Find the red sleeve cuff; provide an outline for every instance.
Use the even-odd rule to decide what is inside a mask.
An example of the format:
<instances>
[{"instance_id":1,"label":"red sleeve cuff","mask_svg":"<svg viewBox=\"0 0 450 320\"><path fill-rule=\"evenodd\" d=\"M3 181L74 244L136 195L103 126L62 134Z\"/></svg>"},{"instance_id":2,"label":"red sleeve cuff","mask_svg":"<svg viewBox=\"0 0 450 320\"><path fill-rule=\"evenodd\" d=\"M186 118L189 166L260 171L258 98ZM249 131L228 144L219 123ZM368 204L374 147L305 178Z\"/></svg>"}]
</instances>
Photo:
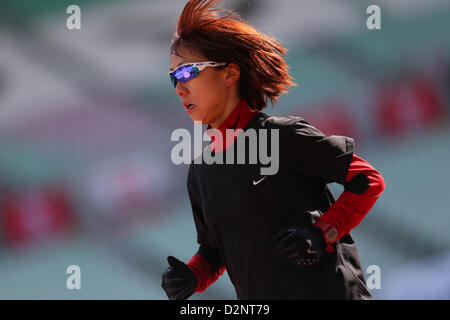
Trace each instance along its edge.
<instances>
[{"instance_id":1,"label":"red sleeve cuff","mask_svg":"<svg viewBox=\"0 0 450 320\"><path fill-rule=\"evenodd\" d=\"M202 292L219 278L225 271L225 266L221 266L216 270L211 270L210 264L203 256L199 254L195 254L187 264L188 267L192 270L195 275L197 279L197 285L196 292Z\"/></svg>"}]
</instances>

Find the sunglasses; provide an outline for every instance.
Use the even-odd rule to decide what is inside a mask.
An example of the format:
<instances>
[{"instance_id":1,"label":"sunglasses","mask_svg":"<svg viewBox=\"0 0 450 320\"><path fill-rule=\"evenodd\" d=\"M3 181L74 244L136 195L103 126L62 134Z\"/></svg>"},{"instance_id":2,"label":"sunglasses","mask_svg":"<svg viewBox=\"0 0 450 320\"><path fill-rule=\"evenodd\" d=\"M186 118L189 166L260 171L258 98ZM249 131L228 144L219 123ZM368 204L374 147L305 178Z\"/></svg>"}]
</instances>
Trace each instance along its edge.
<instances>
[{"instance_id":1,"label":"sunglasses","mask_svg":"<svg viewBox=\"0 0 450 320\"><path fill-rule=\"evenodd\" d=\"M175 89L178 82L182 82L183 83L188 81L198 76L199 72L203 70L207 67L218 67L226 65L228 63L221 63L210 61L204 62L188 63L180 66L174 70L168 73L171 81Z\"/></svg>"}]
</instances>

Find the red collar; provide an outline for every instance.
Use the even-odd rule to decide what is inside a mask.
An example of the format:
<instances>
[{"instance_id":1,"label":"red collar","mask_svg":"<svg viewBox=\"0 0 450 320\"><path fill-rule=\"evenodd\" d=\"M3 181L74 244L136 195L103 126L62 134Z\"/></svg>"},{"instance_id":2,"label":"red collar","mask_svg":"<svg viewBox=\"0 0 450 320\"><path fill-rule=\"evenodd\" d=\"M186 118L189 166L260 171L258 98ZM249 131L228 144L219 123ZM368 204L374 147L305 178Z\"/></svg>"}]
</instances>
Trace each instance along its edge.
<instances>
[{"instance_id":1,"label":"red collar","mask_svg":"<svg viewBox=\"0 0 450 320\"><path fill-rule=\"evenodd\" d=\"M231 129L235 130L240 129L244 129L250 121L259 111L251 108L247 103L245 99L242 99L239 103L221 125L217 129L222 133L223 141L223 148L220 148L219 143L214 143L214 137L209 129L213 128L208 124L206 132L212 140L211 145L212 151L217 152L223 151L233 144L237 137L235 137L233 141L230 140L228 144L226 142L226 129Z\"/></svg>"}]
</instances>

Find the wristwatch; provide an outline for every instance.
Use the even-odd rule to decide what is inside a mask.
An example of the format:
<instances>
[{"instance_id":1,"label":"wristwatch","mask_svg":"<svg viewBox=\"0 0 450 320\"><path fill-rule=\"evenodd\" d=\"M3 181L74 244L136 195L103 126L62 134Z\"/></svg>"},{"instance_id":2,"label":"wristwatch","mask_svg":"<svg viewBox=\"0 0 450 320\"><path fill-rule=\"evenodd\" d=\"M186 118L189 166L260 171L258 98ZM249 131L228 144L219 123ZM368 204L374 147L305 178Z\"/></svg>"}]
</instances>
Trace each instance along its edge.
<instances>
[{"instance_id":1,"label":"wristwatch","mask_svg":"<svg viewBox=\"0 0 450 320\"><path fill-rule=\"evenodd\" d=\"M336 241L338 236L338 230L334 227L331 225L326 223L319 220L320 221L316 221L315 226L319 227L323 232L324 237L327 243L332 243Z\"/></svg>"}]
</instances>

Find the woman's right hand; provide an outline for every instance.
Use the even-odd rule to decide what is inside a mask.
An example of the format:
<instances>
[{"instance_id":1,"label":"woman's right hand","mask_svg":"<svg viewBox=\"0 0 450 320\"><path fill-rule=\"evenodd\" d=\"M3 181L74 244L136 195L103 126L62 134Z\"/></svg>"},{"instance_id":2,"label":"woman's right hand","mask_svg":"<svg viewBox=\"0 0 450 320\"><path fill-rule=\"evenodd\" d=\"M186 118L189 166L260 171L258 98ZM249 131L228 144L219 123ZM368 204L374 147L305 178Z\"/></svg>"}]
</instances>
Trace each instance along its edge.
<instances>
[{"instance_id":1,"label":"woman's right hand","mask_svg":"<svg viewBox=\"0 0 450 320\"><path fill-rule=\"evenodd\" d=\"M169 264L169 266L162 276L162 287L165 291L170 301L171 300L185 300L189 298L195 291L197 286L197 280L195 275L189 267L185 263L170 255L167 259Z\"/></svg>"}]
</instances>

